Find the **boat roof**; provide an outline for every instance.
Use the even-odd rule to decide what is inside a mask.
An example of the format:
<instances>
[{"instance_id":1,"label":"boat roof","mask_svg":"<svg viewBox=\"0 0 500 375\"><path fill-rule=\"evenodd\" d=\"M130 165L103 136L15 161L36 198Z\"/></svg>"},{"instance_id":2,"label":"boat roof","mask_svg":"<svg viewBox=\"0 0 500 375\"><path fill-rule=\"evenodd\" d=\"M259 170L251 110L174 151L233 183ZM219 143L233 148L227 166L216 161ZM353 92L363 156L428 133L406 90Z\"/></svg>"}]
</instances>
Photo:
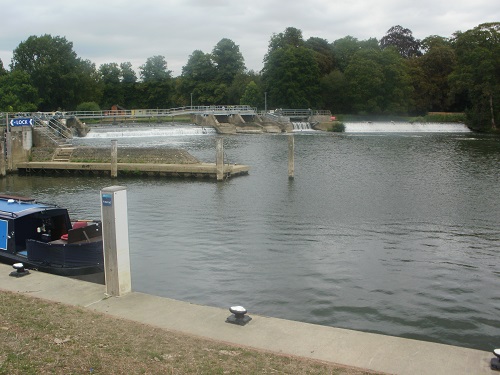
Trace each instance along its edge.
<instances>
[{"instance_id":1,"label":"boat roof","mask_svg":"<svg viewBox=\"0 0 500 375\"><path fill-rule=\"evenodd\" d=\"M46 204L41 203L37 203L33 200L24 200L9 198L0 197L0 216L4 216L15 217L24 216L31 213L53 209L58 209L58 207Z\"/></svg>"}]
</instances>

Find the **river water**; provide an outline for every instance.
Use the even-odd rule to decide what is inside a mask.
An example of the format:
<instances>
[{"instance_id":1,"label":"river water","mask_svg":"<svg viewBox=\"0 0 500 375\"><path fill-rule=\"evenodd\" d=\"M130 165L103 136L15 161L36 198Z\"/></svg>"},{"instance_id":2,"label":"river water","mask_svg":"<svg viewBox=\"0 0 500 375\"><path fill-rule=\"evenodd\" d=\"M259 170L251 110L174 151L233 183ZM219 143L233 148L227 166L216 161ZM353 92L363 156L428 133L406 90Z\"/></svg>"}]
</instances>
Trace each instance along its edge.
<instances>
[{"instance_id":1,"label":"river water","mask_svg":"<svg viewBox=\"0 0 500 375\"><path fill-rule=\"evenodd\" d=\"M287 158L288 134L236 135L223 137L228 162L249 165L251 174L223 181L154 178L60 177L32 177L10 176L0 181L3 191L30 196L67 207L78 218L98 218L100 214L99 190L107 186L120 185L127 187L133 290L186 301L225 308L236 304L245 306L250 313L487 350L498 347L500 334L500 173L500 141L498 137L473 134L463 130L432 132L421 130L396 132L388 125L370 133L352 128L345 133L301 132L295 134L295 180L288 180ZM142 129L132 137L129 129L106 135L98 134L73 142L78 144L110 147L110 139L118 139L118 147L173 147L185 149L203 161L215 162L216 133L185 132L180 134L172 128Z\"/></svg>"}]
</instances>

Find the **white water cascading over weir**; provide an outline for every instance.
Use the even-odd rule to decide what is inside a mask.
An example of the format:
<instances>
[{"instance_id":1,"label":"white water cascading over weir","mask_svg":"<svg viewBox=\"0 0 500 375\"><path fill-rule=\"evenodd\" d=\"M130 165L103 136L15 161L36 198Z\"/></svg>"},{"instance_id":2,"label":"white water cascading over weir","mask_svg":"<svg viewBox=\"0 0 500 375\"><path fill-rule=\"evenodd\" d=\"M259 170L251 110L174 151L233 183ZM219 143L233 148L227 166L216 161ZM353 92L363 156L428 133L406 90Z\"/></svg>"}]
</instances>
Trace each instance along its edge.
<instances>
[{"instance_id":1,"label":"white water cascading over weir","mask_svg":"<svg viewBox=\"0 0 500 375\"><path fill-rule=\"evenodd\" d=\"M464 124L458 123L419 123L397 122L345 122L345 132L348 133L420 133L424 132L429 133L463 133L472 132Z\"/></svg>"},{"instance_id":2,"label":"white water cascading over weir","mask_svg":"<svg viewBox=\"0 0 500 375\"><path fill-rule=\"evenodd\" d=\"M145 128L134 129L132 128L112 129L106 128L97 128L90 131L85 138L118 138L141 137L166 136L200 135L211 134L216 134L215 128L203 127L172 126L174 127Z\"/></svg>"},{"instance_id":3,"label":"white water cascading over weir","mask_svg":"<svg viewBox=\"0 0 500 375\"><path fill-rule=\"evenodd\" d=\"M308 122L292 122L294 132L307 131L314 131L311 127L310 123Z\"/></svg>"}]
</instances>

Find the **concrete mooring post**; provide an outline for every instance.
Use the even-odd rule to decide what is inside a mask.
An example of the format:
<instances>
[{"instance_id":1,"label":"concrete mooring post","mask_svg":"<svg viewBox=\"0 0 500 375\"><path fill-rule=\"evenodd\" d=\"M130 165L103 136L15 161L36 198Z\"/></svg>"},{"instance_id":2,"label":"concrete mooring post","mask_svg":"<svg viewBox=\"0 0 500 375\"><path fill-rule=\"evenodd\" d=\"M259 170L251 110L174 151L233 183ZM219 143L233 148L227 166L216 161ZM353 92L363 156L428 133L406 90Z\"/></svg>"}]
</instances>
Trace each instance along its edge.
<instances>
[{"instance_id":1,"label":"concrete mooring post","mask_svg":"<svg viewBox=\"0 0 500 375\"><path fill-rule=\"evenodd\" d=\"M118 155L117 146L117 140L112 140L111 143L111 178L117 178L118 169L117 166L117 159L118 161L117 153Z\"/></svg>"},{"instance_id":2,"label":"concrete mooring post","mask_svg":"<svg viewBox=\"0 0 500 375\"><path fill-rule=\"evenodd\" d=\"M289 179L294 179L294 136L290 135L288 139L288 175Z\"/></svg>"},{"instance_id":3,"label":"concrete mooring post","mask_svg":"<svg viewBox=\"0 0 500 375\"><path fill-rule=\"evenodd\" d=\"M217 181L222 181L224 178L224 155L223 142L223 138L217 138L216 151L216 163L217 177Z\"/></svg>"},{"instance_id":4,"label":"concrete mooring post","mask_svg":"<svg viewBox=\"0 0 500 375\"><path fill-rule=\"evenodd\" d=\"M101 208L105 274L106 294L113 296L120 296L125 294L131 292L131 279L129 247L127 200L126 188L121 186L111 186L101 190Z\"/></svg>"}]
</instances>

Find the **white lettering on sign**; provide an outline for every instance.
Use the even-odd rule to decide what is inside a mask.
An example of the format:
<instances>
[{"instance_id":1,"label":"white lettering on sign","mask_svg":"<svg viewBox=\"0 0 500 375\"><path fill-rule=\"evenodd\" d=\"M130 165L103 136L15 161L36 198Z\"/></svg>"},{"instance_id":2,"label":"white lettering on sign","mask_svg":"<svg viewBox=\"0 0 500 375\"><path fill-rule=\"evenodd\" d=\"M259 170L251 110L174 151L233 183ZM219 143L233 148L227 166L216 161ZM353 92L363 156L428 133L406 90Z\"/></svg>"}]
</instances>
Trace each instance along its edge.
<instances>
[{"instance_id":1,"label":"white lettering on sign","mask_svg":"<svg viewBox=\"0 0 500 375\"><path fill-rule=\"evenodd\" d=\"M30 118L15 118L17 119L12 119L10 122L11 126L29 126L33 124L33 120Z\"/></svg>"}]
</instances>

